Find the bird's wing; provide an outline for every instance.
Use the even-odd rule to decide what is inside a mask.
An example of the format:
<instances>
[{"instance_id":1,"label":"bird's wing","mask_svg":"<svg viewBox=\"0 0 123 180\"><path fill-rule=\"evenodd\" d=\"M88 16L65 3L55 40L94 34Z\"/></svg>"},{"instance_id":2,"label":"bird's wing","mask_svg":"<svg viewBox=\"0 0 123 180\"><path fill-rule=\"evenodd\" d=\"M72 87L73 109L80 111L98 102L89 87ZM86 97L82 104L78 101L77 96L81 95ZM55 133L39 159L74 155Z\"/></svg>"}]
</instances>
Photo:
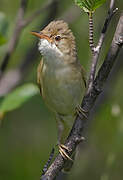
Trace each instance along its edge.
<instances>
[{"instance_id":1,"label":"bird's wing","mask_svg":"<svg viewBox=\"0 0 123 180\"><path fill-rule=\"evenodd\" d=\"M42 58L38 66L37 71L37 82L40 89L40 93L42 97L43 92L42 85L42 78L41 78L43 67L43 58Z\"/></svg>"}]
</instances>

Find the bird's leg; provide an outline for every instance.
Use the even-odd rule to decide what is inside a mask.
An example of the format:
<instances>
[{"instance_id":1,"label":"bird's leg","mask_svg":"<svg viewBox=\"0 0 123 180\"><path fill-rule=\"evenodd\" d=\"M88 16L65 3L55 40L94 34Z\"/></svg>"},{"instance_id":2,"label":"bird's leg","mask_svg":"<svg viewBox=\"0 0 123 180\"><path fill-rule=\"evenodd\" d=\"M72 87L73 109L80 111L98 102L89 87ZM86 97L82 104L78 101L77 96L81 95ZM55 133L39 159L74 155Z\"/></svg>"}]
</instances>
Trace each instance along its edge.
<instances>
[{"instance_id":1,"label":"bird's leg","mask_svg":"<svg viewBox=\"0 0 123 180\"><path fill-rule=\"evenodd\" d=\"M78 117L82 118L82 114L86 119L88 118L86 114L88 111L84 110L79 104L76 108L76 113L80 116Z\"/></svg>"},{"instance_id":2,"label":"bird's leg","mask_svg":"<svg viewBox=\"0 0 123 180\"><path fill-rule=\"evenodd\" d=\"M72 160L68 154L68 152L70 152L69 148L66 146L62 144L60 144L59 146L58 144L59 150L59 151L61 155L64 159L68 159L72 161L73 161L73 158ZM67 152L66 153L66 151L67 151Z\"/></svg>"},{"instance_id":3,"label":"bird's leg","mask_svg":"<svg viewBox=\"0 0 123 180\"><path fill-rule=\"evenodd\" d=\"M73 161L69 155L70 151L71 151L67 146L63 145L70 131L72 124L71 126L72 117L70 116L71 117L64 115L60 114L56 114L56 118L58 127L58 145L59 151L61 155L63 158L63 159L67 159L71 161Z\"/></svg>"}]
</instances>

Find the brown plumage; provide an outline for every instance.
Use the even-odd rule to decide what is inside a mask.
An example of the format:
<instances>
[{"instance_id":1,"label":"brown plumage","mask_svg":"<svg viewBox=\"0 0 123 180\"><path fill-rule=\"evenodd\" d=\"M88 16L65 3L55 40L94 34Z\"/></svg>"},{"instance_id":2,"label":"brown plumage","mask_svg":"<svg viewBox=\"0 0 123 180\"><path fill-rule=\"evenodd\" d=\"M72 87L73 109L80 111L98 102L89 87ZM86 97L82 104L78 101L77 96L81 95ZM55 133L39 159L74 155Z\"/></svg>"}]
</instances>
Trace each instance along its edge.
<instances>
[{"instance_id":1,"label":"brown plumage","mask_svg":"<svg viewBox=\"0 0 123 180\"><path fill-rule=\"evenodd\" d=\"M42 97L48 106L54 113L57 121L58 127L58 140L59 144L64 143L69 133L76 115L76 110L77 106L80 106L85 88L86 83L84 71L78 60L77 55L75 40L75 38L71 30L69 29L68 24L63 21L53 21L45 27L40 33L34 32L32 34L40 38L39 45L39 50L43 57L38 67L37 74L37 79L40 89ZM60 153L64 156L69 157L64 153L65 149L60 146Z\"/></svg>"}]
</instances>

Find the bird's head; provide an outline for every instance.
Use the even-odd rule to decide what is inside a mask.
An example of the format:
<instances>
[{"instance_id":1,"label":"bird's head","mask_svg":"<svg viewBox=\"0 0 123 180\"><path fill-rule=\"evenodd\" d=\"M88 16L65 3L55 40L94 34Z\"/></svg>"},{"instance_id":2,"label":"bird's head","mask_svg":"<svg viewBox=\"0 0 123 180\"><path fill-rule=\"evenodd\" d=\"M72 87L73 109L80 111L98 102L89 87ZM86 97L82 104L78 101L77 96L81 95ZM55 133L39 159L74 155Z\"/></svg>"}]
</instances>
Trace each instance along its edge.
<instances>
[{"instance_id":1,"label":"bird's head","mask_svg":"<svg viewBox=\"0 0 123 180\"><path fill-rule=\"evenodd\" d=\"M41 53L41 54L45 56L46 55L50 53L53 54L65 55L66 57L70 56L71 57L76 57L76 50L75 39L72 32L71 31L68 26L68 24L61 20L57 20L59 21L53 21L47 25L44 29L39 32L34 32L36 31L31 32L31 34L37 36L40 40L38 46L39 46L39 50Z\"/></svg>"}]
</instances>

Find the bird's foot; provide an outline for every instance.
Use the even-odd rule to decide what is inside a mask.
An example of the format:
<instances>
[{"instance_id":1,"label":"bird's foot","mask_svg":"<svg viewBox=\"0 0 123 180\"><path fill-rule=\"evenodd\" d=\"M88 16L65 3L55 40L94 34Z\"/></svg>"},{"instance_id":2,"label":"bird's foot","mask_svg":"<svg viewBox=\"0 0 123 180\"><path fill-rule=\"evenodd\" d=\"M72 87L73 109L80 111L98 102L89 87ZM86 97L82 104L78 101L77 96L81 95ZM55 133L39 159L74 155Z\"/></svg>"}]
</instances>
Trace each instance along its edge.
<instances>
[{"instance_id":1,"label":"bird's foot","mask_svg":"<svg viewBox=\"0 0 123 180\"><path fill-rule=\"evenodd\" d=\"M68 154L68 152L70 152L69 148L66 146L62 144L60 144L59 146L58 144L59 150L59 151L61 155L64 159L68 159L72 161L73 161L73 158L72 160Z\"/></svg>"},{"instance_id":2,"label":"bird's foot","mask_svg":"<svg viewBox=\"0 0 123 180\"><path fill-rule=\"evenodd\" d=\"M78 117L82 118L82 114L86 119L88 118L86 114L88 111L84 110L79 104L76 108L76 113L80 116Z\"/></svg>"}]
</instances>

